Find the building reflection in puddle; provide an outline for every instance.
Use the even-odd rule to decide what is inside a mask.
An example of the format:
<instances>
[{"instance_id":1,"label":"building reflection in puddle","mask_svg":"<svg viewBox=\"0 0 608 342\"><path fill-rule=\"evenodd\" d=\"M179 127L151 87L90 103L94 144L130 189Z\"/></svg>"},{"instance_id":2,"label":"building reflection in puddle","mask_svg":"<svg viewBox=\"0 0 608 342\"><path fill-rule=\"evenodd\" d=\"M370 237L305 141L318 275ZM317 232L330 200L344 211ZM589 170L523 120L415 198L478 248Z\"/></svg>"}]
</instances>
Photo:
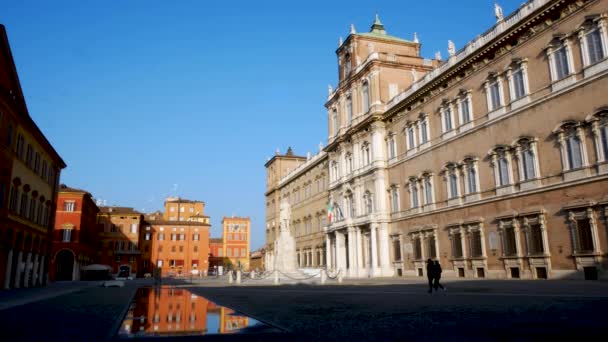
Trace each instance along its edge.
<instances>
[{"instance_id":1,"label":"building reflection in puddle","mask_svg":"<svg viewBox=\"0 0 608 342\"><path fill-rule=\"evenodd\" d=\"M139 336L165 336L246 333L251 332L276 330L256 320L238 313L233 310L216 304L203 297L196 295L185 289L164 287L158 288L143 287L138 289L120 329L118 336L126 337Z\"/></svg>"}]
</instances>

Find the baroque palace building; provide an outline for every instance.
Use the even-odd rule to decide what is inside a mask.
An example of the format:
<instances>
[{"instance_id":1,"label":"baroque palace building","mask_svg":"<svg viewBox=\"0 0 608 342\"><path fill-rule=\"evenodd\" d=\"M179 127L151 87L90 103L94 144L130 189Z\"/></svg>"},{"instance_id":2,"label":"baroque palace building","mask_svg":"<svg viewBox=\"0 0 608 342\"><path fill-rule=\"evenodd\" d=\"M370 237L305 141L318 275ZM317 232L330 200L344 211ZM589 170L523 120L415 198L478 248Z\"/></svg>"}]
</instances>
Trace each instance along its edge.
<instances>
[{"instance_id":1,"label":"baroque palace building","mask_svg":"<svg viewBox=\"0 0 608 342\"><path fill-rule=\"evenodd\" d=\"M310 157L295 156L290 147L283 156L278 152L266 163L267 177L266 204L266 229L265 268L272 269L274 264L275 256L274 244L279 232L279 208L281 200L286 200L291 206L291 220L290 225L291 235L295 238L297 263L300 268L318 268L326 266L325 235L322 230L327 224L328 180L328 162L327 153L321 150L317 155Z\"/></svg>"},{"instance_id":2,"label":"baroque palace building","mask_svg":"<svg viewBox=\"0 0 608 342\"><path fill-rule=\"evenodd\" d=\"M51 251L51 241L60 171L67 166L30 116L24 97L4 26L0 24L0 286L5 289L42 285L47 283Z\"/></svg>"},{"instance_id":3,"label":"baroque palace building","mask_svg":"<svg viewBox=\"0 0 608 342\"><path fill-rule=\"evenodd\" d=\"M507 17L496 4L496 24L457 51L450 40L446 60L421 58L417 36L410 42L388 35L377 17L369 33L356 33L352 26L350 36L338 47L339 84L327 97L329 137L326 149L329 178L328 192L332 220L324 227L327 268L343 270L349 277L424 275L426 258L440 260L445 276L484 278L606 278L608 237L608 104L603 96L608 88L608 0L529 0ZM282 168L272 183L269 171L267 193L267 225L267 242L272 242L274 208L268 199L278 199L277 184L291 185ZM284 166L292 169L306 160Z\"/></svg>"}]
</instances>

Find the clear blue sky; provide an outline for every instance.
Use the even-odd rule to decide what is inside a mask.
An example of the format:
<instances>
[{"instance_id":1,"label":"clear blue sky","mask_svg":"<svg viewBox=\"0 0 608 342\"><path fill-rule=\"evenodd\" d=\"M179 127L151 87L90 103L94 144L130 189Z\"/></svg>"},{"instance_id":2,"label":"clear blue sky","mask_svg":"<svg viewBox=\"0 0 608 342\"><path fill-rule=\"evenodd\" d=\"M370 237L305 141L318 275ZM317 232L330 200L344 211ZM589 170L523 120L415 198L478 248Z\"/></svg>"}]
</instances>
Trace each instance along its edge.
<instances>
[{"instance_id":1,"label":"clear blue sky","mask_svg":"<svg viewBox=\"0 0 608 342\"><path fill-rule=\"evenodd\" d=\"M438 49L447 57L447 40L452 39L459 48L495 23L492 0L438 1L236 1L138 1L134 0L108 1L18 1L0 0L0 22L6 26L20 78L31 115L67 163L61 181L71 186L87 189L96 197L107 200L108 205L130 206L147 211L160 209L167 194L204 200L213 225L212 236L219 236L221 217L231 215L250 216L252 220L252 250L264 244L265 176L264 164L278 147L283 153L290 144L298 154L316 151L319 141L326 142L326 113L323 106L329 83L335 86L337 75L336 50L339 36L346 38L351 22L360 31L368 31L377 10L389 34L409 39L418 31L424 57L432 57ZM506 15L521 4L523 0L499 0Z\"/></svg>"}]
</instances>

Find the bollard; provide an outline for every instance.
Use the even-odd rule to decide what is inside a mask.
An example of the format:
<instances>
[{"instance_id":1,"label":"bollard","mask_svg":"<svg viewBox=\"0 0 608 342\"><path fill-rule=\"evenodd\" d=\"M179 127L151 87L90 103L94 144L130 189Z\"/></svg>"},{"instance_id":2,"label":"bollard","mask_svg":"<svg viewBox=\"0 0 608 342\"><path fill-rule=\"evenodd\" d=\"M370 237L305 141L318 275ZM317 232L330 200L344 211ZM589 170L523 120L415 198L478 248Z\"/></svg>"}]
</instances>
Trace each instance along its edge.
<instances>
[{"instance_id":1,"label":"bollard","mask_svg":"<svg viewBox=\"0 0 608 342\"><path fill-rule=\"evenodd\" d=\"M253 269L250 273L250 277L251 279L255 279L255 272Z\"/></svg>"},{"instance_id":2,"label":"bollard","mask_svg":"<svg viewBox=\"0 0 608 342\"><path fill-rule=\"evenodd\" d=\"M327 279L326 270L321 270L321 283L322 285L326 283L326 277Z\"/></svg>"},{"instance_id":3,"label":"bollard","mask_svg":"<svg viewBox=\"0 0 608 342\"><path fill-rule=\"evenodd\" d=\"M279 283L279 276L278 271L275 270L274 283L276 285L280 284Z\"/></svg>"},{"instance_id":4,"label":"bollard","mask_svg":"<svg viewBox=\"0 0 608 342\"><path fill-rule=\"evenodd\" d=\"M230 284L232 284L233 283L233 279L232 272L228 272L229 285Z\"/></svg>"},{"instance_id":5,"label":"bollard","mask_svg":"<svg viewBox=\"0 0 608 342\"><path fill-rule=\"evenodd\" d=\"M343 279L341 271L339 271L338 276L338 283L342 283Z\"/></svg>"},{"instance_id":6,"label":"bollard","mask_svg":"<svg viewBox=\"0 0 608 342\"><path fill-rule=\"evenodd\" d=\"M241 284L241 270L237 270L236 278L236 282L237 284Z\"/></svg>"}]
</instances>

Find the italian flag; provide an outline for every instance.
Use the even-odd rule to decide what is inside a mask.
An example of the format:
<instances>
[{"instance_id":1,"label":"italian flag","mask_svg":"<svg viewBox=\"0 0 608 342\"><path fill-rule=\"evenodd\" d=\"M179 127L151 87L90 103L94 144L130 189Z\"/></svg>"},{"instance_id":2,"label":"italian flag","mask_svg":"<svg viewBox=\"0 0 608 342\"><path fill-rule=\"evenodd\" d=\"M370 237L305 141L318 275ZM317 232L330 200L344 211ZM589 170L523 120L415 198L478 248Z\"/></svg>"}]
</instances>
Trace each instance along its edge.
<instances>
[{"instance_id":1,"label":"italian flag","mask_svg":"<svg viewBox=\"0 0 608 342\"><path fill-rule=\"evenodd\" d=\"M332 201L328 202L328 213L327 211L328 217L328 223L330 223L332 222L333 212L333 206L331 202Z\"/></svg>"}]
</instances>

